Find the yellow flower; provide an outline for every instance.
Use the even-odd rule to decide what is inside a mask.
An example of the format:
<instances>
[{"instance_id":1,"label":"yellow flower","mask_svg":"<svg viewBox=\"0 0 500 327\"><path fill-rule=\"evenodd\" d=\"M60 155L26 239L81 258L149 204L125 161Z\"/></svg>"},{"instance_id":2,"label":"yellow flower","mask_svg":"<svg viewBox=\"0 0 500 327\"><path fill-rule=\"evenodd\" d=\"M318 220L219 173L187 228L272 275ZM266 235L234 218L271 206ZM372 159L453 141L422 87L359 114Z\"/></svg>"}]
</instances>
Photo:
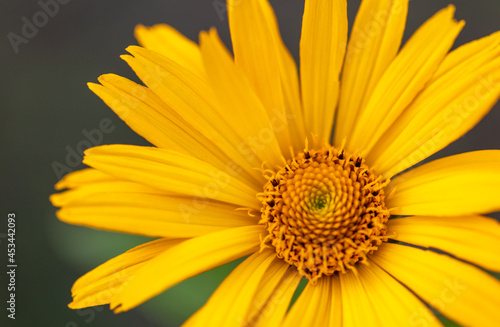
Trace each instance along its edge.
<instances>
[{"instance_id":1,"label":"yellow flower","mask_svg":"<svg viewBox=\"0 0 500 327\"><path fill-rule=\"evenodd\" d=\"M87 273L74 284L72 309L109 303L116 313L129 310L181 281L241 257L251 255L232 272L202 308L186 322L187 326L430 326L441 325L425 304L462 325L495 326L499 321L500 282L480 268L500 272L500 224L482 214L500 210L500 150L478 151L451 156L409 169L466 133L484 116L500 97L500 32L448 52L464 24L453 19L454 6L443 9L423 24L400 50L408 6L405 0L363 0L348 43L346 0L306 0L300 47L300 82L296 65L280 38L275 15L266 0L228 0L228 8L234 59L213 30L201 33L199 47L168 26L137 27L136 35L142 47L130 46L124 58L146 87L110 73L99 77L100 84L88 85L132 128L155 146L104 145L87 150L84 162L92 168L66 175L55 187L69 190L51 196L61 221L90 227L160 238L130 250ZM288 309L294 291L303 276L310 281L296 302Z\"/></svg>"}]
</instances>

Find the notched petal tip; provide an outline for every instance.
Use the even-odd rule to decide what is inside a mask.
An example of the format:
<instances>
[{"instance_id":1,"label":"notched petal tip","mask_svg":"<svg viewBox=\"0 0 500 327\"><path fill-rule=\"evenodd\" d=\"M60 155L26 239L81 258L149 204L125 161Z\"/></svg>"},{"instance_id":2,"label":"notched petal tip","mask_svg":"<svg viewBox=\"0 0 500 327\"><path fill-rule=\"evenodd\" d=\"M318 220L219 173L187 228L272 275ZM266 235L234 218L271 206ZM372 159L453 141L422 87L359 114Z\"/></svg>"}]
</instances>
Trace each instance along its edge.
<instances>
[{"instance_id":1,"label":"notched petal tip","mask_svg":"<svg viewBox=\"0 0 500 327\"><path fill-rule=\"evenodd\" d=\"M458 20L455 16L456 11L456 7L454 5L450 4L445 8L441 10L438 14L442 12L444 16L445 15L448 15L450 20L461 28L466 24L465 20Z\"/></svg>"},{"instance_id":2,"label":"notched petal tip","mask_svg":"<svg viewBox=\"0 0 500 327\"><path fill-rule=\"evenodd\" d=\"M128 311L128 309L124 309L123 306L123 304L118 302L117 300L112 300L109 304L109 309L114 311L113 312L116 314L126 311Z\"/></svg>"},{"instance_id":3,"label":"notched petal tip","mask_svg":"<svg viewBox=\"0 0 500 327\"><path fill-rule=\"evenodd\" d=\"M103 86L105 82L111 80L118 78L122 78L122 79L124 78L111 73L107 73L109 74L103 74L98 77L98 80ZM92 83L87 83L90 84L94 84Z\"/></svg>"},{"instance_id":4,"label":"notched petal tip","mask_svg":"<svg viewBox=\"0 0 500 327\"><path fill-rule=\"evenodd\" d=\"M125 48L125 50L134 56L137 54L142 53L140 52L146 51L146 49L140 46L134 45L130 45Z\"/></svg>"},{"instance_id":5,"label":"notched petal tip","mask_svg":"<svg viewBox=\"0 0 500 327\"><path fill-rule=\"evenodd\" d=\"M126 55L120 55L120 58L126 62L130 64L130 61L136 58L133 57L133 56L125 54Z\"/></svg>"},{"instance_id":6,"label":"notched petal tip","mask_svg":"<svg viewBox=\"0 0 500 327\"><path fill-rule=\"evenodd\" d=\"M97 146L89 148L84 151L84 154L83 158L82 163L87 165L90 166L88 163L88 158L92 156L99 155L103 154L102 149L103 148L111 147L114 145L100 145L102 146Z\"/></svg>"},{"instance_id":7,"label":"notched petal tip","mask_svg":"<svg viewBox=\"0 0 500 327\"><path fill-rule=\"evenodd\" d=\"M92 91L94 91L95 87L98 86L99 86L99 84L92 82L88 82L87 84L88 88ZM99 81L100 76L98 79Z\"/></svg>"},{"instance_id":8,"label":"notched petal tip","mask_svg":"<svg viewBox=\"0 0 500 327\"><path fill-rule=\"evenodd\" d=\"M212 27L207 30L200 31L199 36L199 42L200 46L201 46L203 42L207 42L207 41L210 37L214 37L214 36L218 37L218 33L216 28L214 27Z\"/></svg>"},{"instance_id":9,"label":"notched petal tip","mask_svg":"<svg viewBox=\"0 0 500 327\"><path fill-rule=\"evenodd\" d=\"M92 155L93 151L94 152L93 148L89 148L88 150L87 148L84 152L84 159L85 161L85 157Z\"/></svg>"}]
</instances>

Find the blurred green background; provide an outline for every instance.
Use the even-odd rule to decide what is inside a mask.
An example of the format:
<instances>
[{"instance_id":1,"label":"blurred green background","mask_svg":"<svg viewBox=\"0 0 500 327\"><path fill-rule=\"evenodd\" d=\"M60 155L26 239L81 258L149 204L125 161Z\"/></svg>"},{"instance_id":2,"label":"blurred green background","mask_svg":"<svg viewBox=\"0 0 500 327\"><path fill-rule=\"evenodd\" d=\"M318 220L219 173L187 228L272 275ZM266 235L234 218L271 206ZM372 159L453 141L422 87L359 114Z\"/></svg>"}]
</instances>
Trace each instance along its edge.
<instances>
[{"instance_id":1,"label":"blurred green background","mask_svg":"<svg viewBox=\"0 0 500 327\"><path fill-rule=\"evenodd\" d=\"M65 164L68 148L75 149L78 143L86 138L82 132L98 128L101 120L110 119L115 129L104 135L102 144L118 143L143 145L148 144L128 128L86 86L86 82L95 82L99 75L112 72L136 80L134 74L119 57L127 46L136 43L133 36L134 25L168 23L193 40L197 40L198 32L214 26L229 47L230 43L226 14L221 0L161 1L157 0L133 1L62 0L57 12L25 43L19 44L16 54L7 36L10 31L20 36L24 18L30 20L42 9L38 1L1 0L0 5L0 29L3 35L0 45L1 189L0 250L1 266L5 268L7 213L14 212L17 217L16 241L17 277L16 285L17 309L15 322L7 318L5 309L1 309L0 326L57 326L64 327L101 326L177 326L202 304L224 277L237 263L233 263L184 282L136 309L115 316L106 306L74 311L67 308L72 283L81 275L107 260L142 242L145 238L99 231L64 224L55 219L55 210L47 200L58 178L52 167L53 162ZM455 44L460 45L500 29L500 0L413 0L411 4L405 39L431 15L451 2L457 6L457 17L466 20L467 25ZM500 107L496 107L474 130L432 158L473 150L500 148ZM276 11L284 40L294 57L298 59L303 0L273 0L272 4ZM2 303L7 299L5 272L1 272L0 292ZM360 1L349 1L349 18L351 25ZM71 169L84 168L81 164Z\"/></svg>"}]
</instances>

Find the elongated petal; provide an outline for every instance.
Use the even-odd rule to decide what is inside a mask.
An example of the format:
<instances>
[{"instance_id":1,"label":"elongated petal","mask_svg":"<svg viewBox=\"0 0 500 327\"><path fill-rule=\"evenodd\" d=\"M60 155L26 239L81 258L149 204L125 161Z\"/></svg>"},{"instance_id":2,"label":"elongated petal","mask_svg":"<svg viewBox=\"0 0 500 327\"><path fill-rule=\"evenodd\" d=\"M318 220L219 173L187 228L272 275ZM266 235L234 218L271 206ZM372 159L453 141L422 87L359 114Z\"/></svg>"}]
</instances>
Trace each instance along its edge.
<instances>
[{"instance_id":1,"label":"elongated petal","mask_svg":"<svg viewBox=\"0 0 500 327\"><path fill-rule=\"evenodd\" d=\"M249 161L256 162L259 157L261 162L269 162L272 166L281 163L281 151L271 121L273 117L269 117L267 112L244 73L239 67L235 65L230 54L220 40L215 30L213 28L209 33L200 32L200 42L205 68L219 104L225 113L225 118L231 126L235 126L238 134L242 141L238 149Z\"/></svg>"},{"instance_id":2,"label":"elongated petal","mask_svg":"<svg viewBox=\"0 0 500 327\"><path fill-rule=\"evenodd\" d=\"M236 211L234 206L188 197L178 197L144 193L140 192L130 192L126 193L116 190L115 192L99 193L80 198L66 205L57 212L57 217L64 222L101 229L153 237L184 238L194 237L229 228L257 224L257 219L242 211Z\"/></svg>"},{"instance_id":3,"label":"elongated petal","mask_svg":"<svg viewBox=\"0 0 500 327\"><path fill-rule=\"evenodd\" d=\"M500 150L486 150L460 154L433 161L401 175L392 180L388 187L388 193L395 192L393 197L386 202L392 214L401 215L422 215L445 216L487 213L500 210L500 199L498 195L498 185L500 185Z\"/></svg>"},{"instance_id":4,"label":"elongated petal","mask_svg":"<svg viewBox=\"0 0 500 327\"><path fill-rule=\"evenodd\" d=\"M279 33L276 19L269 3L264 0L248 1L228 0L228 15L231 34L231 39L233 47L235 64L246 74L251 84L267 110L274 108L278 110L283 110L283 98L281 88L279 64L279 58L277 54Z\"/></svg>"},{"instance_id":5,"label":"elongated petal","mask_svg":"<svg viewBox=\"0 0 500 327\"><path fill-rule=\"evenodd\" d=\"M305 121L308 132L313 134L317 138L317 142L321 147L325 143L330 143L331 132L337 104L339 91L339 75L341 70L347 42L347 1L341 0L322 1L318 0L307 0L305 4L300 45L300 68L302 99Z\"/></svg>"},{"instance_id":6,"label":"elongated petal","mask_svg":"<svg viewBox=\"0 0 500 327\"><path fill-rule=\"evenodd\" d=\"M116 178L110 175L104 173L98 170L92 168L88 168L73 172L72 172L64 176L55 186L55 190L60 190L68 188L74 188L82 185L91 184L96 182L109 181L116 180Z\"/></svg>"},{"instance_id":7,"label":"elongated petal","mask_svg":"<svg viewBox=\"0 0 500 327\"><path fill-rule=\"evenodd\" d=\"M196 75L174 62L152 51L139 47L131 46L126 49L135 57L127 56L122 56L146 85L154 92L195 130L203 134L225 154L258 180L262 178L259 172L253 168L260 167L261 162L247 155L242 149L244 142L248 136L240 133L240 125L249 122L241 119L234 121L232 112L219 105L211 86L217 85L221 81L213 82L210 86L206 80Z\"/></svg>"},{"instance_id":8,"label":"elongated petal","mask_svg":"<svg viewBox=\"0 0 500 327\"><path fill-rule=\"evenodd\" d=\"M433 217L419 216L396 219L391 219L387 225L389 233L389 237L393 239L417 245L439 249L446 252L490 270L496 271L500 271L500 224L494 219L488 217L469 215L471 216Z\"/></svg>"},{"instance_id":9,"label":"elongated petal","mask_svg":"<svg viewBox=\"0 0 500 327\"><path fill-rule=\"evenodd\" d=\"M247 315L247 321L254 323L252 326L259 327L269 326L267 327L281 326L289 307L295 291L302 277L297 272L296 268L287 264L280 260L275 260L266 273L266 278L262 280L258 288L258 291L253 300L253 308L251 307Z\"/></svg>"},{"instance_id":10,"label":"elongated petal","mask_svg":"<svg viewBox=\"0 0 500 327\"><path fill-rule=\"evenodd\" d=\"M461 69L467 69L468 74L481 66L481 61L479 59L484 56L489 57L490 59L497 57L500 38L500 30L488 36L482 38L468 43L461 46L448 54L433 77L433 80L440 80L444 83L446 80L440 78L452 72L459 75L459 73L456 69L457 66L461 66Z\"/></svg>"},{"instance_id":11,"label":"elongated petal","mask_svg":"<svg viewBox=\"0 0 500 327\"><path fill-rule=\"evenodd\" d=\"M368 153L375 143L414 99L430 80L447 53L453 45L455 39L465 23L457 22L453 19L455 9L452 5L436 14L421 27L417 31L405 45L381 78L368 102L359 115L351 139L347 141L347 147L351 152L362 151Z\"/></svg>"},{"instance_id":12,"label":"elongated petal","mask_svg":"<svg viewBox=\"0 0 500 327\"><path fill-rule=\"evenodd\" d=\"M498 303L500 303L500 281L483 271L470 265L444 255L401 245L387 243L380 246L379 250L370 259L412 290L426 302L444 315L464 326L495 326L498 321Z\"/></svg>"},{"instance_id":13,"label":"elongated petal","mask_svg":"<svg viewBox=\"0 0 500 327\"><path fill-rule=\"evenodd\" d=\"M337 327L343 326L342 321L341 291L339 278L336 276L321 277L315 286L309 282L287 315L283 325L285 327L303 327L314 326Z\"/></svg>"},{"instance_id":14,"label":"elongated petal","mask_svg":"<svg viewBox=\"0 0 500 327\"><path fill-rule=\"evenodd\" d=\"M62 207L83 200L88 197L95 196L104 196L109 193L119 192L123 194L133 193L137 194L138 193L162 195L162 196L171 195L166 191L147 186L142 184L119 179L115 177L111 180L94 181L90 183L86 183L69 190L51 195L50 199L53 205L57 207Z\"/></svg>"},{"instance_id":15,"label":"elongated petal","mask_svg":"<svg viewBox=\"0 0 500 327\"><path fill-rule=\"evenodd\" d=\"M383 322L381 326L390 326L397 327L408 326L408 327L425 324L425 326L442 326L439 320L432 313L423 302L420 301L417 297L401 284L375 264L371 263L367 266L363 265L359 265L359 278L381 322Z\"/></svg>"},{"instance_id":16,"label":"elongated petal","mask_svg":"<svg viewBox=\"0 0 500 327\"><path fill-rule=\"evenodd\" d=\"M157 148L123 145L111 145L92 148L86 151L84 162L90 166L123 179L140 183L162 190L171 194L205 198L231 203L243 207L251 208L259 206L255 191L244 183L238 180L236 175L231 175L195 158L172 151Z\"/></svg>"},{"instance_id":17,"label":"elongated petal","mask_svg":"<svg viewBox=\"0 0 500 327\"><path fill-rule=\"evenodd\" d=\"M89 83L89 88L101 98L123 120L137 133L153 144L158 147L172 149L180 152L187 153L211 163L218 167L224 167L229 160L221 150L208 138L197 129L193 127L160 99L153 91L146 87L142 86L122 77L112 74L108 74L98 77L101 85Z\"/></svg>"},{"instance_id":18,"label":"elongated petal","mask_svg":"<svg viewBox=\"0 0 500 327\"><path fill-rule=\"evenodd\" d=\"M197 44L184 36L171 26L163 24L159 24L150 27L146 27L142 25L138 25L135 29L135 36L141 46L159 53L172 60L199 76L205 76L200 50Z\"/></svg>"},{"instance_id":19,"label":"elongated petal","mask_svg":"<svg viewBox=\"0 0 500 327\"><path fill-rule=\"evenodd\" d=\"M433 78L422 92L402 115L397 120L374 147L367 159L386 177L390 177L406 169L440 150L466 133L484 117L500 97L500 31L480 40L465 45L454 51L447 56Z\"/></svg>"},{"instance_id":20,"label":"elongated petal","mask_svg":"<svg viewBox=\"0 0 500 327\"><path fill-rule=\"evenodd\" d=\"M112 298L126 288L137 272L146 265L152 259L161 253L179 244L183 240L172 240L160 239L140 245L110 260L94 269L78 279L72 288L73 302L69 304L69 308L76 309L99 305L107 304L111 302Z\"/></svg>"},{"instance_id":21,"label":"elongated petal","mask_svg":"<svg viewBox=\"0 0 500 327\"><path fill-rule=\"evenodd\" d=\"M342 74L340 99L335 131L334 145L340 146L344 139L350 139L360 108L364 106L372 94L375 87L396 55L400 47L405 26L408 9L408 0L383 0L381 1L362 1L355 20L348 46Z\"/></svg>"},{"instance_id":22,"label":"elongated petal","mask_svg":"<svg viewBox=\"0 0 500 327\"><path fill-rule=\"evenodd\" d=\"M262 226L246 226L221 231L201 236L187 240L150 260L147 265L141 268L123 291L113 297L110 306L116 312L126 311L136 306L176 284L186 279L218 266L257 251L260 243L259 236L262 231Z\"/></svg>"},{"instance_id":23,"label":"elongated petal","mask_svg":"<svg viewBox=\"0 0 500 327\"><path fill-rule=\"evenodd\" d=\"M261 310L264 303L258 302L261 284L267 282L276 285L280 282L287 269L287 265L277 258L275 252L269 249L267 249L262 252L258 252L249 257L243 262L225 279L207 302L191 319L186 322L185 326L219 326L223 327L244 326L254 326L259 313L263 315L263 312L259 312L256 317L255 309ZM261 301L266 299L259 298Z\"/></svg>"},{"instance_id":24,"label":"elongated petal","mask_svg":"<svg viewBox=\"0 0 500 327\"><path fill-rule=\"evenodd\" d=\"M288 151L291 144L285 108L281 79L282 57L286 51L280 37L277 22L270 4L265 0L248 1L231 0L227 1L229 9L228 13L235 63L245 73L259 98L266 109L269 117L282 117L280 121L275 121L278 125L274 126L277 138L283 151Z\"/></svg>"},{"instance_id":25,"label":"elongated petal","mask_svg":"<svg viewBox=\"0 0 500 327\"><path fill-rule=\"evenodd\" d=\"M283 44L283 49L280 68L282 77L281 82L284 95L286 118L288 122L291 140L292 140L294 149L298 152L304 149L306 136L309 136L306 130L304 117L304 113L302 108L300 87L297 69L297 66L293 58Z\"/></svg>"},{"instance_id":26,"label":"elongated petal","mask_svg":"<svg viewBox=\"0 0 500 327\"><path fill-rule=\"evenodd\" d=\"M372 304L368 293L364 288L358 275L353 273L349 273L345 274L340 274L340 280L342 300L342 306L343 324L347 326L383 326L383 322Z\"/></svg>"}]
</instances>

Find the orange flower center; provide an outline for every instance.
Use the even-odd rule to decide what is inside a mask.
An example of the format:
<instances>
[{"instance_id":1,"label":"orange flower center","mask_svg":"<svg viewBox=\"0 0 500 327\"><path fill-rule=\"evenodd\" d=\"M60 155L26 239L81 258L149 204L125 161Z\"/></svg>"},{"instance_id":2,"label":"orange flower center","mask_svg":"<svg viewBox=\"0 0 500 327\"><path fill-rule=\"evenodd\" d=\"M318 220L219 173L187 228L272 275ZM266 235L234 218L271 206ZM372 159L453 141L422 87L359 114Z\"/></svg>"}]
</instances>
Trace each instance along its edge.
<instances>
[{"instance_id":1,"label":"orange flower center","mask_svg":"<svg viewBox=\"0 0 500 327\"><path fill-rule=\"evenodd\" d=\"M366 262L366 256L374 252L382 242L386 240L386 223L390 215L384 203L384 188L386 183L369 168L361 157L348 154L332 147L321 151L305 151L292 159L266 183L261 199L262 203L260 223L265 225L269 234L262 240L262 246L270 246L275 248L278 257L290 264L296 266L300 274L314 282L323 275L331 275L338 271L344 273L348 269L354 269L355 263Z\"/></svg>"}]
</instances>

